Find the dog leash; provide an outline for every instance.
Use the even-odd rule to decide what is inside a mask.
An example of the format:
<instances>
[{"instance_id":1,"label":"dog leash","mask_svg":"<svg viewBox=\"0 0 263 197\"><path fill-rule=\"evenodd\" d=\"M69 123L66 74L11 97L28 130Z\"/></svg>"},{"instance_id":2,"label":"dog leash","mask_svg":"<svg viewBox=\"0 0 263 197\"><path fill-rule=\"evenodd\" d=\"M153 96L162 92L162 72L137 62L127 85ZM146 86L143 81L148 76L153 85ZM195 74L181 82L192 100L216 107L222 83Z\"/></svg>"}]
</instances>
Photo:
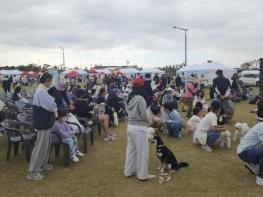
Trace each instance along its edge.
<instances>
[{"instance_id":1,"label":"dog leash","mask_svg":"<svg viewBox=\"0 0 263 197\"><path fill-rule=\"evenodd\" d=\"M167 183L171 180L171 176L170 173L162 173L156 176L158 179L158 183L160 184Z\"/></svg>"}]
</instances>

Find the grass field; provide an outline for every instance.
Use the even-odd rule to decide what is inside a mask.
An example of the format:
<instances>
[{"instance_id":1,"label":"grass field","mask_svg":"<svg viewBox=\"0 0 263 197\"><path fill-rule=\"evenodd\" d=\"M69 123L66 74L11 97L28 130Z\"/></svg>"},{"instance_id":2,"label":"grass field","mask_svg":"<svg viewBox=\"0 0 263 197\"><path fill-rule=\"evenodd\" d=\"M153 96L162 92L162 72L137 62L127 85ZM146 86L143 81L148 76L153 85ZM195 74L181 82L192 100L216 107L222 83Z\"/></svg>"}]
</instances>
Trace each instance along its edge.
<instances>
[{"instance_id":1,"label":"grass field","mask_svg":"<svg viewBox=\"0 0 263 197\"><path fill-rule=\"evenodd\" d=\"M111 196L118 197L161 197L173 196L182 197L189 197L193 196L198 197L250 197L263 196L263 187L257 186L255 182L255 176L250 173L244 168L242 162L236 157L236 149L237 143L232 143L232 150L223 149L216 145L214 153L207 153L201 150L199 146L193 144L191 135L184 134L182 142L168 137L163 137L164 141L175 154L179 160L187 161L191 166L187 169L183 169L176 173L172 174L172 179L167 183L159 184L157 179L146 182L139 181L135 178L124 178L123 173L126 144L126 123L121 123L119 127L111 129L117 132L118 138L116 142L104 142L100 136L95 135L95 146L90 148L84 158L78 164L73 164L68 167L63 167L63 157L55 158L52 155L51 162L55 168L53 171L49 172L44 180L39 182L25 180L26 170L28 165L25 161L23 152L20 150L19 155L15 157L12 154L10 163L5 161L5 157L7 144L5 136L0 138L0 197L13 196L88 196L107 197ZM237 121L242 122L246 122L251 126L255 124L255 115L248 112L256 106L250 105L246 102L242 102L236 105L236 111L232 121L227 127L233 132L233 124ZM157 174L158 161L155 155L154 149L154 145L150 143L150 164L149 168L151 174Z\"/></svg>"}]
</instances>

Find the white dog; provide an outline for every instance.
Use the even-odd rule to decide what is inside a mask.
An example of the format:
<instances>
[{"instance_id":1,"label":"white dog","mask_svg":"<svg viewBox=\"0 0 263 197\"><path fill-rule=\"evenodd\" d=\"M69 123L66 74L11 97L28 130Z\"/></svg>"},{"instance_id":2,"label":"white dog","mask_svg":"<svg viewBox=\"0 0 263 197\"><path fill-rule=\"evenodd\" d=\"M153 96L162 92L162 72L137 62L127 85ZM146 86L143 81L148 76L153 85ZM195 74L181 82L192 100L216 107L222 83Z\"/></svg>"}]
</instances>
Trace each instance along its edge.
<instances>
[{"instance_id":1,"label":"white dog","mask_svg":"<svg viewBox=\"0 0 263 197\"><path fill-rule=\"evenodd\" d=\"M235 130L236 128L234 135L233 141L237 141L235 140L239 137L241 139L244 137L249 130L250 128L247 123L239 123L239 122L235 124Z\"/></svg>"},{"instance_id":2,"label":"white dog","mask_svg":"<svg viewBox=\"0 0 263 197\"><path fill-rule=\"evenodd\" d=\"M231 134L229 130L226 130L222 132L221 131L221 135L219 139L220 146L223 148L223 147L227 147L229 150L231 147Z\"/></svg>"}]
</instances>

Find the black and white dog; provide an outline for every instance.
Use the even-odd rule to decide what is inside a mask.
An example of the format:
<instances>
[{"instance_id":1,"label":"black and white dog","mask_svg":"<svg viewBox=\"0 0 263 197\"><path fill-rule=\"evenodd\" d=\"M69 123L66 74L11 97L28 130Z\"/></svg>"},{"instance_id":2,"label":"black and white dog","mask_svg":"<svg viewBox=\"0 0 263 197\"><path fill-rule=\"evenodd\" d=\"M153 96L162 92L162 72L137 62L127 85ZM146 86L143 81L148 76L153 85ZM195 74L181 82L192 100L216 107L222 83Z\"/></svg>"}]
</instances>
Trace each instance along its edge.
<instances>
[{"instance_id":1,"label":"black and white dog","mask_svg":"<svg viewBox=\"0 0 263 197\"><path fill-rule=\"evenodd\" d=\"M164 173L164 170L167 170L168 172L175 171L179 170L181 168L190 166L189 165L189 164L185 162L178 162L172 151L168 149L168 148L163 142L160 136L157 135L152 138L156 141L156 151L157 157L160 161L160 165L158 169L161 170L161 173Z\"/></svg>"}]
</instances>

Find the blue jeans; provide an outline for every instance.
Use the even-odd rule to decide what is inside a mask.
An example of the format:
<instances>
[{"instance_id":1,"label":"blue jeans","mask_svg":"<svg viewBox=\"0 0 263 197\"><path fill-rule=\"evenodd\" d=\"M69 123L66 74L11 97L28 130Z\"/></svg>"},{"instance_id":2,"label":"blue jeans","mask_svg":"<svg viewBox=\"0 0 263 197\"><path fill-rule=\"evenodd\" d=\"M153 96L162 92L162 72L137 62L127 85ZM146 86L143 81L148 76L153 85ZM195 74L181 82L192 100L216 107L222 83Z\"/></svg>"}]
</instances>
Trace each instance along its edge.
<instances>
[{"instance_id":1,"label":"blue jeans","mask_svg":"<svg viewBox=\"0 0 263 197\"><path fill-rule=\"evenodd\" d=\"M258 176L262 178L263 178L263 146L259 147L256 147L249 150L243 152L238 155L239 156L242 161L243 159L243 161L248 163L259 164L259 169Z\"/></svg>"},{"instance_id":2,"label":"blue jeans","mask_svg":"<svg viewBox=\"0 0 263 197\"><path fill-rule=\"evenodd\" d=\"M70 153L71 157L75 156L76 152L79 151L78 142L77 144L77 139L75 138L66 138L62 140L62 142L68 144L70 149Z\"/></svg>"},{"instance_id":3,"label":"blue jeans","mask_svg":"<svg viewBox=\"0 0 263 197\"><path fill-rule=\"evenodd\" d=\"M220 136L220 132L212 131L208 131L207 134L207 143L206 144L211 147L214 143Z\"/></svg>"},{"instance_id":4,"label":"blue jeans","mask_svg":"<svg viewBox=\"0 0 263 197\"><path fill-rule=\"evenodd\" d=\"M169 136L177 138L179 138L179 135L181 131L182 125L179 123L167 123L166 126L167 127Z\"/></svg>"}]
</instances>

